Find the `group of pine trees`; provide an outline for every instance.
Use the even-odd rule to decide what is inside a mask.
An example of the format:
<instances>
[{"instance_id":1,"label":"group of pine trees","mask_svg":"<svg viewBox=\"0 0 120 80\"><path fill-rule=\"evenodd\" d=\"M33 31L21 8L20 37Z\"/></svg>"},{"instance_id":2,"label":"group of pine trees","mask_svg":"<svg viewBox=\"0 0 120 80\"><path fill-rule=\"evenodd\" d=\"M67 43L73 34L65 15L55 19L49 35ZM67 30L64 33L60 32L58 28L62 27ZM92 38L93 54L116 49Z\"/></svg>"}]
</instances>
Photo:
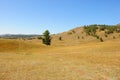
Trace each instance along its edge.
<instances>
[{"instance_id":1,"label":"group of pine trees","mask_svg":"<svg viewBox=\"0 0 120 80\"><path fill-rule=\"evenodd\" d=\"M107 35L115 32L118 33L120 33L120 26L118 25L99 25L96 24L92 25L84 26L84 30L86 33L86 34L97 38L98 40L99 38L102 43L103 41L102 37L100 37L96 34L97 30L101 31L105 31L105 37L107 37Z\"/></svg>"},{"instance_id":2,"label":"group of pine trees","mask_svg":"<svg viewBox=\"0 0 120 80\"><path fill-rule=\"evenodd\" d=\"M96 24L92 25L84 26L85 32L89 35L93 35L97 32L95 31L99 29L99 31L105 31L106 34L110 34L114 32L120 33L120 26L118 25L99 25Z\"/></svg>"}]
</instances>

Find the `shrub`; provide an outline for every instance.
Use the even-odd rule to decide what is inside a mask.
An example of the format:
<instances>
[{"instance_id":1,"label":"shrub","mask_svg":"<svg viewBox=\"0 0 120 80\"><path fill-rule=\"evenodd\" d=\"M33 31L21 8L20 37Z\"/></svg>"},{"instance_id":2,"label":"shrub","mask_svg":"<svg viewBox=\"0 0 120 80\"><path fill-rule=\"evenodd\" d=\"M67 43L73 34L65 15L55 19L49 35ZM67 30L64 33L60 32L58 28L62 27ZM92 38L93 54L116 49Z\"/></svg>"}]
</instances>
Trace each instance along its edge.
<instances>
[{"instance_id":1,"label":"shrub","mask_svg":"<svg viewBox=\"0 0 120 80\"><path fill-rule=\"evenodd\" d=\"M105 37L107 37L109 36L105 34Z\"/></svg>"},{"instance_id":2,"label":"shrub","mask_svg":"<svg viewBox=\"0 0 120 80\"><path fill-rule=\"evenodd\" d=\"M107 28L105 26L101 26L100 29L102 31L103 31Z\"/></svg>"},{"instance_id":3,"label":"shrub","mask_svg":"<svg viewBox=\"0 0 120 80\"><path fill-rule=\"evenodd\" d=\"M82 38L83 39L84 39L83 35Z\"/></svg>"},{"instance_id":4,"label":"shrub","mask_svg":"<svg viewBox=\"0 0 120 80\"><path fill-rule=\"evenodd\" d=\"M98 40L99 38L99 36L98 35L94 35L94 38L95 36Z\"/></svg>"},{"instance_id":5,"label":"shrub","mask_svg":"<svg viewBox=\"0 0 120 80\"><path fill-rule=\"evenodd\" d=\"M97 28L98 29L97 25L91 25L87 26L84 26L84 31L85 31L87 35L95 35L96 33Z\"/></svg>"},{"instance_id":6,"label":"shrub","mask_svg":"<svg viewBox=\"0 0 120 80\"><path fill-rule=\"evenodd\" d=\"M110 34L113 33L113 30L110 30L106 31L106 34Z\"/></svg>"},{"instance_id":7,"label":"shrub","mask_svg":"<svg viewBox=\"0 0 120 80\"><path fill-rule=\"evenodd\" d=\"M104 39L100 38L100 41L103 42L103 40Z\"/></svg>"},{"instance_id":8,"label":"shrub","mask_svg":"<svg viewBox=\"0 0 120 80\"><path fill-rule=\"evenodd\" d=\"M59 38L60 42L62 39L61 35Z\"/></svg>"}]
</instances>

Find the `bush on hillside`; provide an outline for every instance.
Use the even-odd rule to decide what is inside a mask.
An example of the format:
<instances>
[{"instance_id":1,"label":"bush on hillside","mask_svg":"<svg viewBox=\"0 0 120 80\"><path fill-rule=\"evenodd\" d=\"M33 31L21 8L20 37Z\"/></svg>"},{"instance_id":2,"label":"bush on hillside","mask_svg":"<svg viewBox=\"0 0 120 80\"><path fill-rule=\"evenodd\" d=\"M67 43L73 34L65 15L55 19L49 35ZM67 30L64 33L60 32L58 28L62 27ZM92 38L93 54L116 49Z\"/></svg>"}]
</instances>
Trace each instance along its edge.
<instances>
[{"instance_id":1,"label":"bush on hillside","mask_svg":"<svg viewBox=\"0 0 120 80\"><path fill-rule=\"evenodd\" d=\"M95 35L96 33L97 28L98 29L97 25L91 25L87 26L84 26L84 31L85 31L87 35Z\"/></svg>"},{"instance_id":2,"label":"bush on hillside","mask_svg":"<svg viewBox=\"0 0 120 80\"><path fill-rule=\"evenodd\" d=\"M84 39L83 35L82 38L83 39Z\"/></svg>"},{"instance_id":3,"label":"bush on hillside","mask_svg":"<svg viewBox=\"0 0 120 80\"><path fill-rule=\"evenodd\" d=\"M103 42L103 40L104 39L100 38L100 41Z\"/></svg>"},{"instance_id":4,"label":"bush on hillside","mask_svg":"<svg viewBox=\"0 0 120 80\"><path fill-rule=\"evenodd\" d=\"M98 35L94 35L94 38L95 36L98 40L99 38L99 36Z\"/></svg>"},{"instance_id":5,"label":"bush on hillside","mask_svg":"<svg viewBox=\"0 0 120 80\"><path fill-rule=\"evenodd\" d=\"M62 39L61 35L59 38L60 42Z\"/></svg>"},{"instance_id":6,"label":"bush on hillside","mask_svg":"<svg viewBox=\"0 0 120 80\"><path fill-rule=\"evenodd\" d=\"M107 33L106 35L105 33L105 37L108 37Z\"/></svg>"},{"instance_id":7,"label":"bush on hillside","mask_svg":"<svg viewBox=\"0 0 120 80\"><path fill-rule=\"evenodd\" d=\"M80 38L78 35L78 40Z\"/></svg>"}]
</instances>

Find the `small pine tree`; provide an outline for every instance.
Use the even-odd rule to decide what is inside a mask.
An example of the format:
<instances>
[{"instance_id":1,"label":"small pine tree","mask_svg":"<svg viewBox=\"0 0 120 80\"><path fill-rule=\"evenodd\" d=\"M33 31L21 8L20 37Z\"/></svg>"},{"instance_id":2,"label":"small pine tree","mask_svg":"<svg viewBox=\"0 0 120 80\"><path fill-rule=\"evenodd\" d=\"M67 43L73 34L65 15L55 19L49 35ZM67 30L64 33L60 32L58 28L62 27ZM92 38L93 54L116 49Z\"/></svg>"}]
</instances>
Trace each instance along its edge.
<instances>
[{"instance_id":1,"label":"small pine tree","mask_svg":"<svg viewBox=\"0 0 120 80\"><path fill-rule=\"evenodd\" d=\"M99 39L99 36L96 36L97 39Z\"/></svg>"},{"instance_id":2,"label":"small pine tree","mask_svg":"<svg viewBox=\"0 0 120 80\"><path fill-rule=\"evenodd\" d=\"M83 35L82 38L83 39L84 39Z\"/></svg>"},{"instance_id":3,"label":"small pine tree","mask_svg":"<svg viewBox=\"0 0 120 80\"><path fill-rule=\"evenodd\" d=\"M60 42L62 39L61 35L59 38Z\"/></svg>"},{"instance_id":4,"label":"small pine tree","mask_svg":"<svg viewBox=\"0 0 120 80\"><path fill-rule=\"evenodd\" d=\"M50 45L51 41L50 33L47 29L43 34L42 40L44 44L49 45Z\"/></svg>"},{"instance_id":5,"label":"small pine tree","mask_svg":"<svg viewBox=\"0 0 120 80\"><path fill-rule=\"evenodd\" d=\"M94 35L94 38L95 36L98 40L99 38L99 36L98 35Z\"/></svg>"},{"instance_id":6,"label":"small pine tree","mask_svg":"<svg viewBox=\"0 0 120 80\"><path fill-rule=\"evenodd\" d=\"M105 37L107 37L109 36L105 34Z\"/></svg>"},{"instance_id":7,"label":"small pine tree","mask_svg":"<svg viewBox=\"0 0 120 80\"><path fill-rule=\"evenodd\" d=\"M100 38L100 41L103 42L103 40L104 39Z\"/></svg>"}]
</instances>

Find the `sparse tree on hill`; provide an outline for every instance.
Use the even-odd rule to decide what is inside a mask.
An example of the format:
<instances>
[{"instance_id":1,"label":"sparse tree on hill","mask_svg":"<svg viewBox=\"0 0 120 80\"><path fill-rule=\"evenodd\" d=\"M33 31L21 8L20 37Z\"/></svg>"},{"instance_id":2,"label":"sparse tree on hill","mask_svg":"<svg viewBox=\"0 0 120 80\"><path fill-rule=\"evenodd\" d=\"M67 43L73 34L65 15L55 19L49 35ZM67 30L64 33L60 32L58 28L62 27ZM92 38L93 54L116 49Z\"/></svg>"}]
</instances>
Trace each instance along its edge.
<instances>
[{"instance_id":1,"label":"sparse tree on hill","mask_svg":"<svg viewBox=\"0 0 120 80\"><path fill-rule=\"evenodd\" d=\"M100 41L103 42L103 40L104 39L100 38Z\"/></svg>"},{"instance_id":2,"label":"sparse tree on hill","mask_svg":"<svg viewBox=\"0 0 120 80\"><path fill-rule=\"evenodd\" d=\"M106 35L105 33L105 37L108 37L107 33Z\"/></svg>"},{"instance_id":3,"label":"sparse tree on hill","mask_svg":"<svg viewBox=\"0 0 120 80\"><path fill-rule=\"evenodd\" d=\"M83 35L82 38L83 39L84 39Z\"/></svg>"},{"instance_id":4,"label":"sparse tree on hill","mask_svg":"<svg viewBox=\"0 0 120 80\"><path fill-rule=\"evenodd\" d=\"M47 29L43 34L42 40L44 44L49 45L51 44L51 40L50 33Z\"/></svg>"},{"instance_id":5,"label":"sparse tree on hill","mask_svg":"<svg viewBox=\"0 0 120 80\"><path fill-rule=\"evenodd\" d=\"M60 42L62 39L61 35L59 38Z\"/></svg>"},{"instance_id":6,"label":"sparse tree on hill","mask_svg":"<svg viewBox=\"0 0 120 80\"><path fill-rule=\"evenodd\" d=\"M98 35L94 35L94 38L95 36L98 40L99 38L99 36Z\"/></svg>"}]
</instances>

